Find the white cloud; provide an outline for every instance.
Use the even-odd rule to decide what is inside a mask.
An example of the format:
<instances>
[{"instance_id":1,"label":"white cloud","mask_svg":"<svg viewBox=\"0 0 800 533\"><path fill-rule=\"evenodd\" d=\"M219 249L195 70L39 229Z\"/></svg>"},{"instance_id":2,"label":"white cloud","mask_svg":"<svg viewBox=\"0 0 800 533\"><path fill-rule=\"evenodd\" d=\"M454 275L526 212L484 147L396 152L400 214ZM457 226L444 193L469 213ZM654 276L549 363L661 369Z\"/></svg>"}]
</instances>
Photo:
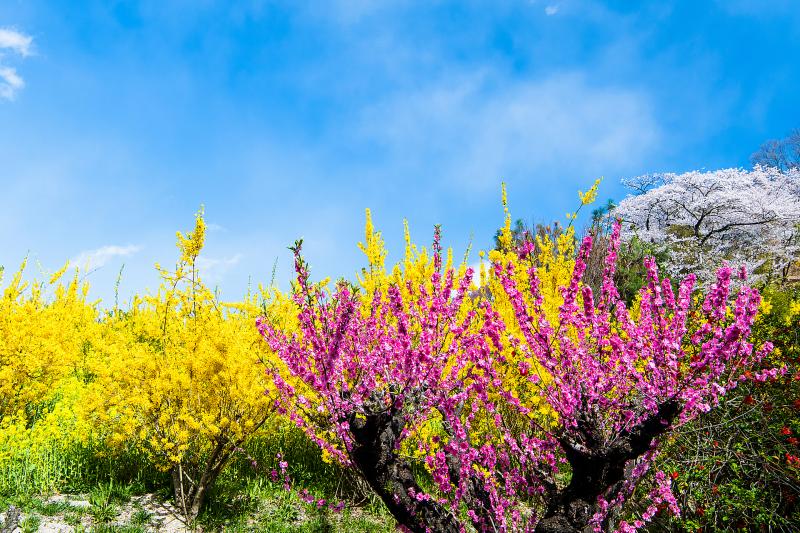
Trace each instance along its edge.
<instances>
[{"instance_id":1,"label":"white cloud","mask_svg":"<svg viewBox=\"0 0 800 533\"><path fill-rule=\"evenodd\" d=\"M594 82L581 73L562 73L542 79L514 80L488 71L464 74L452 73L422 89L397 95L366 110L362 122L362 133L394 153L405 166L404 172L448 178L452 183L478 190L494 185L500 177L507 179L549 175L593 176L627 170L646 159L658 145L660 133L651 103L645 94L637 90Z\"/></svg>"},{"instance_id":2,"label":"white cloud","mask_svg":"<svg viewBox=\"0 0 800 533\"><path fill-rule=\"evenodd\" d=\"M198 256L196 260L196 264L201 276L205 281L210 282L220 281L226 272L241 262L243 255L238 253L230 257L224 258L211 258L202 256Z\"/></svg>"},{"instance_id":3,"label":"white cloud","mask_svg":"<svg viewBox=\"0 0 800 533\"><path fill-rule=\"evenodd\" d=\"M544 8L544 11L546 15L551 16L555 15L558 11L560 7L556 4L553 5L549 5Z\"/></svg>"},{"instance_id":4,"label":"white cloud","mask_svg":"<svg viewBox=\"0 0 800 533\"><path fill-rule=\"evenodd\" d=\"M143 248L137 245L117 246L119 245L108 245L97 249L81 252L69 262L81 268L92 269L99 268L105 265L115 257L123 257L133 255Z\"/></svg>"},{"instance_id":5,"label":"white cloud","mask_svg":"<svg viewBox=\"0 0 800 533\"><path fill-rule=\"evenodd\" d=\"M23 57L30 55L32 42L32 37L11 29L5 28L0 28L0 99L13 100L17 92L25 86L24 81L14 68L7 66L1 62L5 57L3 52L8 50Z\"/></svg>"},{"instance_id":6,"label":"white cloud","mask_svg":"<svg viewBox=\"0 0 800 533\"><path fill-rule=\"evenodd\" d=\"M206 229L211 232L212 231L226 231L226 228L218 224L212 223L207 223L206 225Z\"/></svg>"},{"instance_id":7,"label":"white cloud","mask_svg":"<svg viewBox=\"0 0 800 533\"><path fill-rule=\"evenodd\" d=\"M8 28L0 28L0 50L7 49L17 53L24 57L30 55L31 51L31 46L33 41L32 37Z\"/></svg>"},{"instance_id":8,"label":"white cloud","mask_svg":"<svg viewBox=\"0 0 800 533\"><path fill-rule=\"evenodd\" d=\"M13 99L17 91L24 87L24 80L19 76L14 68L1 66L0 64L0 97L9 100Z\"/></svg>"}]
</instances>

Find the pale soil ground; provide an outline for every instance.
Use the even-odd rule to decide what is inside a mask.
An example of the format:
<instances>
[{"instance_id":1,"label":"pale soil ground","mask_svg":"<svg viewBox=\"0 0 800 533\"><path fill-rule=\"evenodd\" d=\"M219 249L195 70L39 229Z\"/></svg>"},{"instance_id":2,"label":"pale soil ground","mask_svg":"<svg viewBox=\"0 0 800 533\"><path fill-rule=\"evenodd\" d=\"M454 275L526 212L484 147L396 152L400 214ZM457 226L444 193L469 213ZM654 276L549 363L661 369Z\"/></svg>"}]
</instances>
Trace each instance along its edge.
<instances>
[{"instance_id":1,"label":"pale soil ground","mask_svg":"<svg viewBox=\"0 0 800 533\"><path fill-rule=\"evenodd\" d=\"M132 496L129 502L116 505L116 518L104 524L106 531L124 530L147 531L170 533L182 533L191 531L184 523L175 507L168 502L161 502L151 494ZM89 511L91 502L79 495L55 495L45 500L44 504L57 504L66 509L51 516L45 516L35 513L21 513L15 528L9 529L6 523L6 513L0 513L0 533L24 533L26 521L34 514L39 517L38 529L33 530L42 533L70 533L82 531L91 531L97 527ZM148 520L135 529L131 526L134 515L142 510L148 514Z\"/></svg>"}]
</instances>

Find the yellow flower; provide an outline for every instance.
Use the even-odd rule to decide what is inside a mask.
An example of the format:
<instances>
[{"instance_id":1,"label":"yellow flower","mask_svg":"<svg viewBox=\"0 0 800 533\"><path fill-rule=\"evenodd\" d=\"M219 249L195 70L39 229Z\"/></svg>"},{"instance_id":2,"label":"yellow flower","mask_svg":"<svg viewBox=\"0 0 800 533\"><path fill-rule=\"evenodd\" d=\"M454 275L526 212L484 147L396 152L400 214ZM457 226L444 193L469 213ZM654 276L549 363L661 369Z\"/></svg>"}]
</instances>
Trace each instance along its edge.
<instances>
[{"instance_id":1,"label":"yellow flower","mask_svg":"<svg viewBox=\"0 0 800 533\"><path fill-rule=\"evenodd\" d=\"M204 208L202 205L195 216L195 229L185 237L180 231L176 232L177 240L177 245L181 253L181 260L188 263L193 263L197 256L198 256L204 245L206 226L204 219Z\"/></svg>"},{"instance_id":2,"label":"yellow flower","mask_svg":"<svg viewBox=\"0 0 800 533\"><path fill-rule=\"evenodd\" d=\"M603 178L598 178L594 183L590 189L585 193L581 191L578 192L579 198L581 202L581 205L587 205L592 203L596 200L599 186Z\"/></svg>"},{"instance_id":3,"label":"yellow flower","mask_svg":"<svg viewBox=\"0 0 800 533\"><path fill-rule=\"evenodd\" d=\"M498 239L499 248L503 251L510 251L513 247L513 235L511 229L511 223L512 221L507 198L507 191L505 183L501 183L501 200L504 213L504 224Z\"/></svg>"}]
</instances>

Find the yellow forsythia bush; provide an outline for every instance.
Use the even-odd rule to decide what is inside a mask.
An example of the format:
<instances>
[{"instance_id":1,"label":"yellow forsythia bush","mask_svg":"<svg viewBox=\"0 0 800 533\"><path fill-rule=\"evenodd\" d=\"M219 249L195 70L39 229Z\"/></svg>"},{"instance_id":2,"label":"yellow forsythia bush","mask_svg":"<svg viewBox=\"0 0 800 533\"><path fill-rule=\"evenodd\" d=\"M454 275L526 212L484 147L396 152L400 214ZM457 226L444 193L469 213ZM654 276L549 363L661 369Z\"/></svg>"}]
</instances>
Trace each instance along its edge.
<instances>
[{"instance_id":1,"label":"yellow forsythia bush","mask_svg":"<svg viewBox=\"0 0 800 533\"><path fill-rule=\"evenodd\" d=\"M501 200L505 214L504 225L498 237L498 247L488 253L489 264L513 265L516 286L525 287L529 284L529 269L535 266L540 283L544 316L550 323L557 323L558 309L564 303L559 287L568 285L574 266L575 236L572 224L555 237L551 234L522 236L530 241L534 251L530 256L524 259L517 252L516 248L520 243L515 243L511 228L511 216L504 185ZM504 356L508 363L504 369L504 386L528 408L542 417L543 424L553 424L557 422L555 412L542 400L538 390L549 382L549 377L543 368L530 366L519 357L513 343L506 342ZM522 338L510 301L494 271L481 264L481 280L492 301L495 309L509 329L506 335L512 335L518 339ZM541 380L535 386L526 376L536 373ZM598 187L596 183L586 196L581 195L582 205L585 199L591 201L591 194ZM569 214L568 218L573 219L576 214ZM527 301L528 306L533 306L533 301Z\"/></svg>"},{"instance_id":2,"label":"yellow forsythia bush","mask_svg":"<svg viewBox=\"0 0 800 533\"><path fill-rule=\"evenodd\" d=\"M65 468L59 451L86 436L86 431L75 416L73 408L79 401L84 386L81 369L87 354L90 339L98 327L96 306L86 300L88 286L80 282L77 273L68 281L62 281L67 265L44 282L23 282L27 260L14 275L3 291L0 301L0 487L34 487L42 490L50 488L57 480L58 472Z\"/></svg>"},{"instance_id":3,"label":"yellow forsythia bush","mask_svg":"<svg viewBox=\"0 0 800 533\"><path fill-rule=\"evenodd\" d=\"M79 361L87 327L96 319L97 310L86 301L87 286L80 286L77 275L67 284L60 282L64 269L56 273L47 284L22 282L25 262L4 290L0 304L0 421L15 418L29 419L34 416L37 406L51 398L56 385L73 370ZM46 292L48 288L54 290L53 298L48 301Z\"/></svg>"},{"instance_id":4,"label":"yellow forsythia bush","mask_svg":"<svg viewBox=\"0 0 800 533\"><path fill-rule=\"evenodd\" d=\"M238 302L224 303L203 283L196 263L205 241L205 223L201 209L191 233L176 235L179 257L174 270L158 267L162 282L155 294L135 295L130 308L100 312L96 304L87 301L88 284L81 283L77 269L70 282L62 282L68 264L46 283L24 282L25 263L4 288L0 302L0 490L22 486L38 490L55 490L65 477L81 478L75 452L109 455L134 452L148 457L154 466L172 475L176 501L189 519L197 515L209 488L227 464L273 417L270 381L266 377L265 364L280 364L269 352L254 326L256 317L265 313L288 330L295 327L297 311L290 298L276 290L261 289Z\"/></svg>"},{"instance_id":5,"label":"yellow forsythia bush","mask_svg":"<svg viewBox=\"0 0 800 533\"><path fill-rule=\"evenodd\" d=\"M91 370L95 376L87 400L87 415L95 417L96 427L105 428L107 440L114 445L135 445L146 453L157 466L171 474L176 502L187 517L196 517L209 488L229 461L272 416L271 399L265 392L270 388L262 362L269 355L254 326L256 316L262 313L258 297L250 296L235 305L221 302L201 280L196 261L204 243L205 225L201 211L197 216L194 230L187 236L178 233L179 260L174 271L160 269L162 283L156 294L135 298L129 310L109 313Z\"/></svg>"}]
</instances>

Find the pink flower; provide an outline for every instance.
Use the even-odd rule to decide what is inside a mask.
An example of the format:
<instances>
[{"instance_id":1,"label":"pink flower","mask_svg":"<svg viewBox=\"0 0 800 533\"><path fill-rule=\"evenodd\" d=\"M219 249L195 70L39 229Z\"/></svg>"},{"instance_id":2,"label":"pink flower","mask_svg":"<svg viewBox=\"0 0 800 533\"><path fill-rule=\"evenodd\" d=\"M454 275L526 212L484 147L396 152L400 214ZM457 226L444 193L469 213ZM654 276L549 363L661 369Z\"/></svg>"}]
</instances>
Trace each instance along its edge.
<instances>
[{"instance_id":1,"label":"pink flower","mask_svg":"<svg viewBox=\"0 0 800 533\"><path fill-rule=\"evenodd\" d=\"M380 428L398 462L402 444L435 421L433 434L411 443L423 457L434 484L429 494L409 487L406 495L384 495L386 503L444 505L456 511L466 505L472 525L508 530L518 527L530 506L529 498L548 497L567 463L585 454L627 443L620 466L629 466L627 479L607 487L595 486L597 502L591 524L599 528L610 511L623 505L653 464L661 437L712 408L743 379L768 380L786 369L753 371L773 348L769 343L756 349L749 339L761 299L757 290L744 286L732 295L732 268L723 266L699 307L694 303L695 277L691 274L676 285L661 277L654 258L645 259L646 283L640 292L638 312L630 313L614 282L621 227L616 223L610 236L600 289L596 294L583 280L593 243L589 236L582 241L569 282L561 289L562 301L556 321L546 315L535 265L528 268L530 282L518 287L514 263L493 265L492 271L513 310L515 329L504 323L490 300L470 294L471 272L459 278L453 268L442 268L439 228L434 235L432 269L426 280L408 280L364 295L341 282L332 293L312 284L298 246L295 250L296 284L292 299L297 307L298 333L285 332L265 318L256 322L258 330L289 372L268 368L275 386L278 405L322 449L348 467L358 467L358 451L377 444L364 429L375 429L378 420L391 420ZM641 517L619 524L620 532L641 529L661 508L681 514L670 485L678 473L655 472L647 506ZM507 347L514 349L516 368L555 415L559 425L551 427L507 386ZM484 504L472 507L477 486ZM519 253L528 258L531 246L521 246Z\"/></svg>"}]
</instances>

